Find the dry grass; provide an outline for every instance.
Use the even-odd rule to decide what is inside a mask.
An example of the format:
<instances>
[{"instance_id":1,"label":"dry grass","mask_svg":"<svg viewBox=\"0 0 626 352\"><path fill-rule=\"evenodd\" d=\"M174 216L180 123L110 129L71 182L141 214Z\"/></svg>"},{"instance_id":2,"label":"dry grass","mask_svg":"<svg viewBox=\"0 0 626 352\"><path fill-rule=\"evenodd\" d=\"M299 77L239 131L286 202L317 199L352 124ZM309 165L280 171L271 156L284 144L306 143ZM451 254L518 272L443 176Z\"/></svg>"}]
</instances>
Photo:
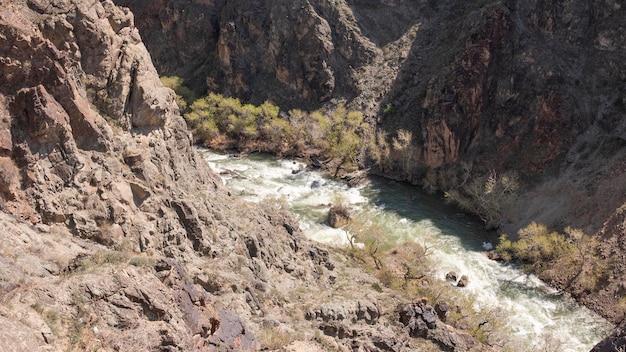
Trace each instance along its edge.
<instances>
[{"instance_id":1,"label":"dry grass","mask_svg":"<svg viewBox=\"0 0 626 352\"><path fill-rule=\"evenodd\" d=\"M0 192L1 192L12 197L13 190L19 185L20 181L20 175L19 170L12 159L7 157L0 157Z\"/></svg>"},{"instance_id":2,"label":"dry grass","mask_svg":"<svg viewBox=\"0 0 626 352\"><path fill-rule=\"evenodd\" d=\"M264 350L277 350L286 346L295 341L296 333L287 331L278 327L275 328L265 329L260 332L257 337L261 345Z\"/></svg>"}]
</instances>

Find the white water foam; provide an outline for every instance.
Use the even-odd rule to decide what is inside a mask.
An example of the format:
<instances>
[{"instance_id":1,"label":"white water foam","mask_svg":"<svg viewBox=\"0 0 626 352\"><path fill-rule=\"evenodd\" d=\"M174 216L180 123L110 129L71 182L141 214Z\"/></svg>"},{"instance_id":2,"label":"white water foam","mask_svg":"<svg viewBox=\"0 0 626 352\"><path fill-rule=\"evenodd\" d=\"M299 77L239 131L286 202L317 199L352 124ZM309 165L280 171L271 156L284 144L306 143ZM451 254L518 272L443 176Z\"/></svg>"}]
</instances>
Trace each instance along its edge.
<instances>
[{"instance_id":1,"label":"white water foam","mask_svg":"<svg viewBox=\"0 0 626 352\"><path fill-rule=\"evenodd\" d=\"M448 271L469 275L469 285L459 291L476 297L474 308L478 310L487 309L496 309L507 315L510 334L508 341L520 351L544 350L543 336L559 340L557 350L570 352L587 351L607 332L609 324L588 310L563 297L533 276L529 276L510 266L503 265L488 259L482 250L483 240L475 240L474 249L469 249L466 242L479 235L479 228L461 216L414 208L421 206L418 200L409 197L406 191L384 190L365 195L362 189L349 188L345 184L324 178L319 172L305 171L302 164L255 155L239 159L204 151L205 157L212 169L219 173L232 192L250 201L261 202L269 198L280 198L286 201L289 207L299 217L301 230L309 237L317 241L338 246L349 245L345 231L327 226L325 221L330 205L339 201L350 206L358 212L371 212L380 226L386 229L391 239L399 243L410 240L430 248L429 257L439 265L434 275L443 279Z\"/></svg>"}]
</instances>

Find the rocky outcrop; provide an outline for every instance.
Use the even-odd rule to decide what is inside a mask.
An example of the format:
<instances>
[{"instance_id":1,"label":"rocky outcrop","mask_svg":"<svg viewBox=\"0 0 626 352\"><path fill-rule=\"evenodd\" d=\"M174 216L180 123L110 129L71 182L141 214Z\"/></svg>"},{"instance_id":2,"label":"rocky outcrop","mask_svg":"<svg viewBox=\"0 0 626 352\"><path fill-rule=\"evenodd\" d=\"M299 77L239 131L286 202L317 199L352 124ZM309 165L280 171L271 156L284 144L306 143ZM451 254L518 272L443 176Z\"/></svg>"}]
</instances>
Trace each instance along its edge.
<instances>
[{"instance_id":1,"label":"rocky outcrop","mask_svg":"<svg viewBox=\"0 0 626 352\"><path fill-rule=\"evenodd\" d=\"M22 320L23 330L2 334L3 342L22 340L24 350L115 349L204 350L259 350L260 343L252 332L250 315L263 313L257 287L273 287L276 275L315 282L323 280L316 265L329 258L316 260L309 253L324 253L301 240L297 224L289 215L248 205L232 199L192 146L191 138L175 104L173 92L161 85L129 10L115 6L111 1L46 1L30 0L4 3L0 12L0 71L4 80L0 91L2 106L1 214L2 242L13 244L1 250L2 323ZM291 275L283 268L289 263ZM210 268L210 274L203 272L201 268Z\"/></svg>"},{"instance_id":2,"label":"rocky outcrop","mask_svg":"<svg viewBox=\"0 0 626 352\"><path fill-rule=\"evenodd\" d=\"M395 309L399 317L399 321L403 324L405 330L413 337L422 337L431 340L437 344L442 351L466 351L479 350L479 346L476 346L473 338L469 335L446 329L445 324L438 323L438 318L439 312L442 312L442 307L447 307L447 303L443 302L439 302L434 308L425 302L420 301L415 303L400 305ZM480 348L486 348L482 345Z\"/></svg>"},{"instance_id":3,"label":"rocky outcrop","mask_svg":"<svg viewBox=\"0 0 626 352\"><path fill-rule=\"evenodd\" d=\"M341 321L345 320L354 323L362 320L364 322L368 324L376 324L381 313L379 307L374 303L366 301L348 302L345 301L340 303L331 303L325 304L308 312L306 318L310 320L316 319L322 321L327 322L336 320Z\"/></svg>"},{"instance_id":4,"label":"rocky outcrop","mask_svg":"<svg viewBox=\"0 0 626 352\"><path fill-rule=\"evenodd\" d=\"M134 1L120 0L119 4L131 7L137 15L138 26L147 34L143 36L155 59L156 65L163 75L181 75L196 91L215 90L256 103L272 100L284 108L317 108L335 98L353 98L363 95L380 97L386 89L379 83L386 82L390 85L394 77L389 66L396 66L406 54L398 51L406 51L411 42L407 39L418 26L418 12L409 4L400 1L392 7L367 3L362 14L343 1L281 1L269 3L261 1L165 2L142 3ZM375 25L385 28L363 27L359 19L366 18L371 22L374 15L386 17ZM382 46L388 44L389 49L383 53ZM397 22L393 26L384 20ZM363 99L363 106L371 104Z\"/></svg>"},{"instance_id":5,"label":"rocky outcrop","mask_svg":"<svg viewBox=\"0 0 626 352\"><path fill-rule=\"evenodd\" d=\"M593 348L590 352L606 352L619 351L626 347L626 336L623 329L619 329L613 333L613 334L597 344Z\"/></svg>"}]
</instances>

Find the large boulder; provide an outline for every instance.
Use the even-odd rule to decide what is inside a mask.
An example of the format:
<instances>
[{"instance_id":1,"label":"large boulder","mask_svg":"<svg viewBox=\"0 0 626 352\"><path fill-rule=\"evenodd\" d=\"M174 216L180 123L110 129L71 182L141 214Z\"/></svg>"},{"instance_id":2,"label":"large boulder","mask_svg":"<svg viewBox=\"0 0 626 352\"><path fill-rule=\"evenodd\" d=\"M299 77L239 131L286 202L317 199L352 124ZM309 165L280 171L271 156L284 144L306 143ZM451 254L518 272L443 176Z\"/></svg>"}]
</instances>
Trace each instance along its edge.
<instances>
[{"instance_id":1,"label":"large boulder","mask_svg":"<svg viewBox=\"0 0 626 352\"><path fill-rule=\"evenodd\" d=\"M342 205L333 206L329 209L328 216L328 222L331 227L335 228L339 228L347 225L350 220L350 211L347 207Z\"/></svg>"}]
</instances>

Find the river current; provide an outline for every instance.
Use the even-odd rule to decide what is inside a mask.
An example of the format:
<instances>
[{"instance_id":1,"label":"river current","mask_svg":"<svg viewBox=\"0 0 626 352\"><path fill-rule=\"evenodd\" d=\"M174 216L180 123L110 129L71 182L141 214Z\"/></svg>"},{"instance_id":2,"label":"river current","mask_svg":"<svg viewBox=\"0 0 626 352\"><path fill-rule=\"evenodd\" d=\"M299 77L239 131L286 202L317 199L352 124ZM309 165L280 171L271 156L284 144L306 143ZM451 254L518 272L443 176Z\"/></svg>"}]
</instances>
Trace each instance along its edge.
<instances>
[{"instance_id":1,"label":"river current","mask_svg":"<svg viewBox=\"0 0 626 352\"><path fill-rule=\"evenodd\" d=\"M243 159L201 150L205 159L213 170L220 174L232 193L252 202L260 202L271 198L283 202L298 217L300 227L306 236L313 240L336 246L348 245L346 233L342 230L329 227L326 223L328 205L340 201L359 212L367 212L388 235L390 241L414 241L429 248L433 260L438 264L435 276L442 278L450 271L468 275L470 282L463 292L475 298L475 309L488 308L500 311L507 316L505 343L514 344L516 351L588 351L610 331L611 325L602 318L552 289L533 276L526 275L518 269L488 259L485 250L492 240L476 219L461 213L458 209L445 203L439 196L424 194L413 186L397 182L375 178L362 188L351 188L341 182L326 178L317 171L304 170L304 165L291 161L277 159L268 155L253 154Z\"/></svg>"}]
</instances>

